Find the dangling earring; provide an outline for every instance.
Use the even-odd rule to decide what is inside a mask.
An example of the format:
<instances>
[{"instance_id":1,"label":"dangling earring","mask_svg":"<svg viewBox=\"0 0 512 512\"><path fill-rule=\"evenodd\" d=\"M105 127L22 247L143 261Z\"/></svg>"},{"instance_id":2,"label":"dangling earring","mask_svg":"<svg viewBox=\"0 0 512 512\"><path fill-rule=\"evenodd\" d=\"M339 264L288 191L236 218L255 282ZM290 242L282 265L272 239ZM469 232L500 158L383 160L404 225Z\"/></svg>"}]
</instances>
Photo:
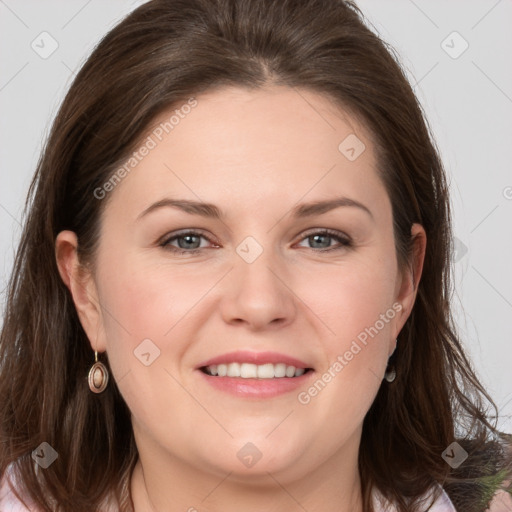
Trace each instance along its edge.
<instances>
[{"instance_id":1,"label":"dangling earring","mask_svg":"<svg viewBox=\"0 0 512 512\"><path fill-rule=\"evenodd\" d=\"M386 370L385 375L384 377L387 382L390 383L394 381L396 377L396 371L394 366L388 367L389 369ZM391 355L390 358L394 353L396 349L396 345L395 345L395 349ZM396 344L397 344L398 339L397 341L396 339Z\"/></svg>"},{"instance_id":2,"label":"dangling earring","mask_svg":"<svg viewBox=\"0 0 512 512\"><path fill-rule=\"evenodd\" d=\"M95 393L100 393L104 391L108 383L109 378L109 374L107 369L105 365L98 361L98 354L95 350L95 362L91 368L88 375L88 380L89 386L91 391Z\"/></svg>"}]
</instances>

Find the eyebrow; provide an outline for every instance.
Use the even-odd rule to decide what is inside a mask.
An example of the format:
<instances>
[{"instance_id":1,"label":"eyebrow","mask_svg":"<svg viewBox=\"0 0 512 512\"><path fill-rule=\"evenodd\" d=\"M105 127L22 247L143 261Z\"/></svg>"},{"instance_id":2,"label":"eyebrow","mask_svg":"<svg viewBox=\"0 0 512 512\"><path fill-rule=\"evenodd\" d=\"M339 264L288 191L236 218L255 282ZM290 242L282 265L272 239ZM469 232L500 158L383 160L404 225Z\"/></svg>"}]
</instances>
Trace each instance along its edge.
<instances>
[{"instance_id":1,"label":"eyebrow","mask_svg":"<svg viewBox=\"0 0 512 512\"><path fill-rule=\"evenodd\" d=\"M215 204L182 199L177 199L165 198L155 202L138 215L137 220L156 210L166 207L171 207L179 209L187 213L220 220L225 219L226 215ZM300 204L291 210L292 217L297 218L304 218L322 214L339 207L355 207L367 213L373 220L373 215L369 208L358 201L345 197L340 197L333 199Z\"/></svg>"}]
</instances>

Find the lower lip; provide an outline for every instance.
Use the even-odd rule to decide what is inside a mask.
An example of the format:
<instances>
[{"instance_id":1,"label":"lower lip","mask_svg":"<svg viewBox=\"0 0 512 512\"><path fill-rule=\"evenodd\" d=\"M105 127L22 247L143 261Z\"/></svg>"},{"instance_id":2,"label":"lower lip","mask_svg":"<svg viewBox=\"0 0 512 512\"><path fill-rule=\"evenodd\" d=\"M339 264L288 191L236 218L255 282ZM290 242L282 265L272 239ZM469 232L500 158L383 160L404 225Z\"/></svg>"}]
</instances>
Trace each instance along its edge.
<instances>
[{"instance_id":1,"label":"lower lip","mask_svg":"<svg viewBox=\"0 0 512 512\"><path fill-rule=\"evenodd\" d=\"M298 377L288 378L284 377L282 378L264 379L233 377L225 377L211 376L200 370L197 370L202 376L208 384L219 390L238 397L267 398L275 397L295 390L306 383L315 372L311 370Z\"/></svg>"}]
</instances>

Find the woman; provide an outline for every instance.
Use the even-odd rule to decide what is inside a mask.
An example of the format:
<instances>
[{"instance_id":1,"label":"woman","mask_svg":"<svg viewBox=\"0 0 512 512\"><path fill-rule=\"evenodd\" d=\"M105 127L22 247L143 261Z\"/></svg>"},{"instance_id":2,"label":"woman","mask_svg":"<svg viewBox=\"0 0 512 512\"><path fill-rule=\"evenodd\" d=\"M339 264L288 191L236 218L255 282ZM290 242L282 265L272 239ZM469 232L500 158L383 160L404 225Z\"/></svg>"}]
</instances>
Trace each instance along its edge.
<instances>
[{"instance_id":1,"label":"woman","mask_svg":"<svg viewBox=\"0 0 512 512\"><path fill-rule=\"evenodd\" d=\"M465 511L504 510L511 471L510 439L488 421L483 400L494 405L471 369L453 325L449 310L451 238L449 199L443 168L417 101L400 68L379 38L367 29L356 5L334 0L153 0L138 8L105 37L77 75L58 114L29 192L30 209L11 280L1 341L0 406L1 443L0 471L4 484L3 511L21 499L30 510L95 511L250 511L261 510L384 511Z\"/></svg>"}]
</instances>

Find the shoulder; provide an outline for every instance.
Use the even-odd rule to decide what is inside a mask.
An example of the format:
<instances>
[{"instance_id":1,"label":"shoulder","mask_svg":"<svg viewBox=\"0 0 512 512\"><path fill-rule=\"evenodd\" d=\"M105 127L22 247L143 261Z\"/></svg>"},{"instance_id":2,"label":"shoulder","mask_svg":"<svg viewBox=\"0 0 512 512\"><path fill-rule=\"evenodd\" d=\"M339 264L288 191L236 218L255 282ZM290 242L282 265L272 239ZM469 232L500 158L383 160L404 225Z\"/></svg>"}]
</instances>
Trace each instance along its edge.
<instances>
[{"instance_id":1,"label":"shoulder","mask_svg":"<svg viewBox=\"0 0 512 512\"><path fill-rule=\"evenodd\" d=\"M421 497L421 503L430 506L428 509L429 512L457 512L453 504L444 489L438 484L435 484L425 495ZM377 489L374 489L372 496L373 500L373 505L375 512L396 512L396 507L388 502ZM432 499L436 491L441 493L430 507Z\"/></svg>"},{"instance_id":2,"label":"shoulder","mask_svg":"<svg viewBox=\"0 0 512 512\"><path fill-rule=\"evenodd\" d=\"M11 466L9 466L0 481L0 512L38 512L29 499L23 496L24 501L30 506L29 510L16 496L13 491L13 488L17 490L18 494L22 495L22 493L17 489L15 480L12 471Z\"/></svg>"},{"instance_id":3,"label":"shoulder","mask_svg":"<svg viewBox=\"0 0 512 512\"><path fill-rule=\"evenodd\" d=\"M439 484L435 484L421 499L426 506L430 505L433 495L436 490L440 491L440 495L433 504L431 508L427 508L429 512L460 512L456 508L443 488ZM489 505L485 512L512 512L512 496L506 491L500 490L495 493L492 501ZM372 494L375 512L396 512L396 508L386 500L376 488Z\"/></svg>"},{"instance_id":4,"label":"shoulder","mask_svg":"<svg viewBox=\"0 0 512 512\"><path fill-rule=\"evenodd\" d=\"M7 469L0 481L0 512L41 512L40 508L36 507L32 500L22 493L18 486L11 464ZM113 496L108 496L100 505L102 511L107 512L115 512L119 509ZM14 488L27 504L26 507L16 496L13 491Z\"/></svg>"}]
</instances>

